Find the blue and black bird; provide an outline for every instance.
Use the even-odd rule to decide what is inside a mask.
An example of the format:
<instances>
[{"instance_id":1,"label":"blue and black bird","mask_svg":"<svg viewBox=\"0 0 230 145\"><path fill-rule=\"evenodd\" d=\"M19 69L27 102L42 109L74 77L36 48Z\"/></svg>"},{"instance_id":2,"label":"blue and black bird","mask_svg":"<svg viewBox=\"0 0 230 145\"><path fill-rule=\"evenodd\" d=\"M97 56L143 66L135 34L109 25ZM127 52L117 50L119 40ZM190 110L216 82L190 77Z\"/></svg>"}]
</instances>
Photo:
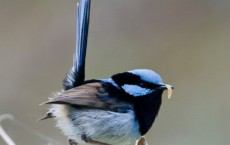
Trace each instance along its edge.
<instances>
[{"instance_id":1,"label":"blue and black bird","mask_svg":"<svg viewBox=\"0 0 230 145\"><path fill-rule=\"evenodd\" d=\"M168 90L170 97L173 87L164 83L160 75L153 71L148 69L137 69L112 75L110 78L104 79L85 80L85 63L90 11L90 0L81 0L77 8L77 42L73 65L66 77L63 83L63 90L57 93L47 102L44 104L51 104L49 111L43 119L50 118L54 118L56 122L56 126L61 129L64 135L68 137L70 145L134 145L137 140L148 132L152 125L157 115L161 105L163 91Z\"/></svg>"}]
</instances>

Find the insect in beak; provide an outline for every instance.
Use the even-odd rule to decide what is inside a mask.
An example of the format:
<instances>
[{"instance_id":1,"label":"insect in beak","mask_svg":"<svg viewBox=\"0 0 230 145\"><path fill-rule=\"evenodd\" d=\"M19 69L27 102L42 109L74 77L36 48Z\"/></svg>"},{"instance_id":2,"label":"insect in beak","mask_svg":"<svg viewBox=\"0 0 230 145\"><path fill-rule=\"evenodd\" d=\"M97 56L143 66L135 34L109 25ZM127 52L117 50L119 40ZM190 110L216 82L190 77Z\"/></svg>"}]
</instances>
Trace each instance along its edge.
<instances>
[{"instance_id":1,"label":"insect in beak","mask_svg":"<svg viewBox=\"0 0 230 145\"><path fill-rule=\"evenodd\" d=\"M168 99L170 99L172 95L174 87L168 84L164 84L164 86L167 90L168 94L167 98L168 96Z\"/></svg>"}]
</instances>

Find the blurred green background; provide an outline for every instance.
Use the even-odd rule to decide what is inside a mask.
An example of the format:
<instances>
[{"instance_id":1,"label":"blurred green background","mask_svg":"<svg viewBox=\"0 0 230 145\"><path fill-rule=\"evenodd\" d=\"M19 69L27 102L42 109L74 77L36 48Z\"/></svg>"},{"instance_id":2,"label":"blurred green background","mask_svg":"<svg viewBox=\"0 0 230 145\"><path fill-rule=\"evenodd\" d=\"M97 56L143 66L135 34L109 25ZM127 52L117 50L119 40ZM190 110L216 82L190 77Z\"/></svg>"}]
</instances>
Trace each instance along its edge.
<instances>
[{"instance_id":1,"label":"blurred green background","mask_svg":"<svg viewBox=\"0 0 230 145\"><path fill-rule=\"evenodd\" d=\"M169 101L164 93L163 102L158 118L147 136L150 145L226 145L230 143L230 68L230 0L163 0L159 1L149 0L92 0L88 50L87 54L86 71L87 79L109 77L115 73L137 68L150 68L161 74L165 82L171 84L175 87L173 98ZM41 122L35 122L46 110L47 106L37 106L42 102L46 101L51 94L61 88L62 80L72 64L72 58L75 46L75 16L76 0L41 0L37 1L25 0L0 0L0 114L10 113L32 128L64 144L66 142L59 130L55 128L52 120ZM32 139L20 133L21 131L11 129L10 133L19 132L14 138L20 140L21 145L29 145Z\"/></svg>"}]
</instances>

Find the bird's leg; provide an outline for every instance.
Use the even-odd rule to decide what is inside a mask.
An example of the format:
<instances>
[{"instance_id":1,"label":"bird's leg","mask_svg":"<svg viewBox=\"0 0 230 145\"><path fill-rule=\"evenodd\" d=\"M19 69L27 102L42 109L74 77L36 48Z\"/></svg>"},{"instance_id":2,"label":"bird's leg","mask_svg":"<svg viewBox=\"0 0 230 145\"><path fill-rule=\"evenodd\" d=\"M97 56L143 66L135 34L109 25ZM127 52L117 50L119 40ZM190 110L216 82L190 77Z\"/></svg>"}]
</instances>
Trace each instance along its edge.
<instances>
[{"instance_id":1,"label":"bird's leg","mask_svg":"<svg viewBox=\"0 0 230 145\"><path fill-rule=\"evenodd\" d=\"M85 135L84 133L81 137L82 139L83 140L87 143L89 143L97 145L112 145L110 144L104 143L97 141L93 140Z\"/></svg>"},{"instance_id":2,"label":"bird's leg","mask_svg":"<svg viewBox=\"0 0 230 145\"><path fill-rule=\"evenodd\" d=\"M78 145L76 142L70 139L68 140L69 144L70 145Z\"/></svg>"}]
</instances>

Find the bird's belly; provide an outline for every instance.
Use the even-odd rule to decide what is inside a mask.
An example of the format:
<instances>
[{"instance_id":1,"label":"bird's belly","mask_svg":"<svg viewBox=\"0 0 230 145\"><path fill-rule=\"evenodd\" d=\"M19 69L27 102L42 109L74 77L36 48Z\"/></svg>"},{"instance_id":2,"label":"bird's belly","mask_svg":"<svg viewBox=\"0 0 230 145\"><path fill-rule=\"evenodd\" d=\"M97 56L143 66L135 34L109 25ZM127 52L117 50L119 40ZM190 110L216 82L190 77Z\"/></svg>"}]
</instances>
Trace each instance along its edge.
<instances>
[{"instance_id":1,"label":"bird's belly","mask_svg":"<svg viewBox=\"0 0 230 145\"><path fill-rule=\"evenodd\" d=\"M80 109L72 107L65 105L52 105L52 110L56 120L57 127L61 129L64 134L70 139L74 140L80 145L90 145L92 144L87 144L80 138L84 134L94 140L101 142L108 143L114 145L133 145L137 139L141 136L139 130L139 126L133 111L130 111L126 113L119 113L115 112L96 109Z\"/></svg>"}]
</instances>

